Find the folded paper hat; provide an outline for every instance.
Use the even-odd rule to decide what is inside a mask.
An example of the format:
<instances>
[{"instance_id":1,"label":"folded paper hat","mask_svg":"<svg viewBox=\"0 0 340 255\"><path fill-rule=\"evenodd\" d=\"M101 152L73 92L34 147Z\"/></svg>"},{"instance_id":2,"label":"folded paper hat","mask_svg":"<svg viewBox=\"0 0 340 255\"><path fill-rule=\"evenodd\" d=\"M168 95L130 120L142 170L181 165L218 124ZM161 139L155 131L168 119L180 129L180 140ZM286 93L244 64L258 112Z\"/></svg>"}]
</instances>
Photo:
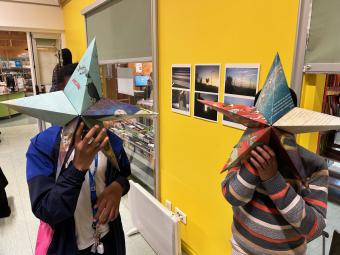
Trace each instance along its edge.
<instances>
[{"instance_id":1,"label":"folded paper hat","mask_svg":"<svg viewBox=\"0 0 340 255\"><path fill-rule=\"evenodd\" d=\"M18 99L0 102L17 111L63 127L58 163L59 170L63 164L67 154L71 152L73 148L74 135L81 119L89 129L95 125L103 126L103 121L110 120L118 120L130 118L145 117L157 115L153 112L137 106L114 101L110 99L102 98L102 86L100 78L96 43L94 39L89 46L69 80L64 90ZM111 146L108 144L102 151L114 165L119 169L119 167Z\"/></svg>"},{"instance_id":2,"label":"folded paper hat","mask_svg":"<svg viewBox=\"0 0 340 255\"><path fill-rule=\"evenodd\" d=\"M255 107L251 106L229 104L200 100L200 102L219 112L227 116L230 120L243 125L247 127L239 142L234 148L228 161L221 172L231 169L250 157L250 153L256 146L264 144L271 146L274 150L291 170L293 175L298 179L305 183L308 176L303 165L298 149L294 134L301 133L334 130L340 129L340 118L326 114L295 107L293 101L284 73L278 53L275 58L262 90L259 96Z\"/></svg>"}]
</instances>

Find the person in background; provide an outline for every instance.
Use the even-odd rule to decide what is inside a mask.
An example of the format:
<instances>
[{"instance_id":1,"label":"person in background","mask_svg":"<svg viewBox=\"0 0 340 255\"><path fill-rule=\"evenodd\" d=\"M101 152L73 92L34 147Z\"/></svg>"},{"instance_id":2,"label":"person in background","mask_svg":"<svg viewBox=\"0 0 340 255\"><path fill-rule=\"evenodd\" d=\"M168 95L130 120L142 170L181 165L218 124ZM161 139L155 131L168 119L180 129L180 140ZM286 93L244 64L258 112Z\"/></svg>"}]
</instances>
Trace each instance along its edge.
<instances>
[{"instance_id":1,"label":"person in background","mask_svg":"<svg viewBox=\"0 0 340 255\"><path fill-rule=\"evenodd\" d=\"M232 254L305 254L308 242L321 235L324 228L327 208L328 172L325 160L321 157L300 146L298 148L303 164L309 175L307 188L294 177L283 159L267 145L262 145L252 150L250 159L229 170L228 174L222 184L223 195L233 208L233 219L231 243L232 247ZM291 90L293 101L297 106L297 100L295 92ZM258 97L260 92L256 95L255 104Z\"/></svg>"},{"instance_id":2,"label":"person in background","mask_svg":"<svg viewBox=\"0 0 340 255\"><path fill-rule=\"evenodd\" d=\"M64 80L63 74L61 68L64 66L72 64L72 55L71 51L67 48L63 48L58 55L59 59L60 59L60 63L58 63L55 67L53 71L52 82L52 86L50 90L50 92L61 90L60 87L62 87Z\"/></svg>"},{"instance_id":3,"label":"person in background","mask_svg":"<svg viewBox=\"0 0 340 255\"><path fill-rule=\"evenodd\" d=\"M153 79L152 77L153 75L151 71L149 78L147 82L147 85L144 90L144 99L146 100L153 99Z\"/></svg>"},{"instance_id":4,"label":"person in background","mask_svg":"<svg viewBox=\"0 0 340 255\"><path fill-rule=\"evenodd\" d=\"M15 90L15 82L14 78L12 74L8 74L6 77L6 82L7 86L10 90L12 92L16 91Z\"/></svg>"},{"instance_id":5,"label":"person in background","mask_svg":"<svg viewBox=\"0 0 340 255\"><path fill-rule=\"evenodd\" d=\"M120 198L130 190L128 177L131 173L130 164L119 137L105 129L101 129L96 125L85 134L84 129L84 123L80 123L75 135L74 150L58 175L57 171L58 159L62 128L58 126L53 126L39 134L32 139L26 155L27 159L26 171L32 210L35 216L54 230L51 242L46 239L41 240L38 235L36 251L39 244L47 243L48 247L47 254L62 255L91 254L122 255L126 254L124 233L119 212ZM119 170L107 159L101 151L107 143L111 144L119 165ZM100 236L100 245L96 247L95 242L97 237L96 233Z\"/></svg>"},{"instance_id":6,"label":"person in background","mask_svg":"<svg viewBox=\"0 0 340 255\"><path fill-rule=\"evenodd\" d=\"M51 90L50 92L53 92L63 90L66 86L69 80L72 75L78 64L79 63L73 63L75 64L70 64L63 66L59 69L61 82L60 81L59 85L52 89ZM39 94L38 92L37 94ZM53 123L52 124L53 126Z\"/></svg>"},{"instance_id":7,"label":"person in background","mask_svg":"<svg viewBox=\"0 0 340 255\"><path fill-rule=\"evenodd\" d=\"M62 67L61 68L61 75L62 83L61 81L59 88L58 86L58 90L63 90L67 84L69 80L76 68L78 64L79 63L72 63L74 64L69 64Z\"/></svg>"}]
</instances>

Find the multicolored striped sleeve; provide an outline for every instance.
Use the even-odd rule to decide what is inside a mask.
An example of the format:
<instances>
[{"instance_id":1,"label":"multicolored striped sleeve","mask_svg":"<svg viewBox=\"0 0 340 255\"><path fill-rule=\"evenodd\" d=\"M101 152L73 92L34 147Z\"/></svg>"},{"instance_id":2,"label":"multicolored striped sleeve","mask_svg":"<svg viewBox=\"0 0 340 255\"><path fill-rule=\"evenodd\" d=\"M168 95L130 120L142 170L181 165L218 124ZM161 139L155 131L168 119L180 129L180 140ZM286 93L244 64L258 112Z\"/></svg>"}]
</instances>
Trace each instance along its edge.
<instances>
[{"instance_id":1,"label":"multicolored striped sleeve","mask_svg":"<svg viewBox=\"0 0 340 255\"><path fill-rule=\"evenodd\" d=\"M302 235L308 239L306 240L311 240L321 235L322 231L325 227L325 220L327 209L328 170L321 170L314 173L311 177L309 188L303 188L301 191L301 195L297 194L291 185L284 179L280 173L268 180L262 183L274 203L281 214L287 221L291 225Z\"/></svg>"},{"instance_id":2,"label":"multicolored striped sleeve","mask_svg":"<svg viewBox=\"0 0 340 255\"><path fill-rule=\"evenodd\" d=\"M242 206L246 204L252 200L254 192L256 188L260 181L257 171L248 163L250 162L245 162L240 166L235 167L229 170L227 175L225 179L222 183L222 192L227 201L233 206Z\"/></svg>"}]
</instances>

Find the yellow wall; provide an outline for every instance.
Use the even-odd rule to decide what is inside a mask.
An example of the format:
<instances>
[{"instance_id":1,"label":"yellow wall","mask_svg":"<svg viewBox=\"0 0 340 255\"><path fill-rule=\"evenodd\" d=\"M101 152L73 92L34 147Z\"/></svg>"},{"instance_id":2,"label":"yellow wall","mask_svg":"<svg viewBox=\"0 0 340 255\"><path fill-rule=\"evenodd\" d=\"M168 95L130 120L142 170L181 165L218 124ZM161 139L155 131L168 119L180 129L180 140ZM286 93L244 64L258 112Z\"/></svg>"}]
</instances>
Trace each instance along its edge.
<instances>
[{"instance_id":1,"label":"yellow wall","mask_svg":"<svg viewBox=\"0 0 340 255\"><path fill-rule=\"evenodd\" d=\"M160 113L160 167L161 201L168 199L186 213L188 222L186 226L182 226L182 238L186 248L195 254L206 255L228 254L230 247L229 243L232 218L232 210L228 203L223 199L220 188L220 183L224 176L218 173L227 159L232 148L237 142L243 132L221 125L221 115L218 124L208 122L176 114L171 112L171 64L222 63L261 63L260 84L263 84L276 52L279 52L288 81L290 80L294 48L295 33L297 21L298 1L294 0L280 1L257 0L248 0L239 1L231 0L215 0L211 1L201 0L159 0L159 57ZM225 77L222 71L221 81Z\"/></svg>"},{"instance_id":2,"label":"yellow wall","mask_svg":"<svg viewBox=\"0 0 340 255\"><path fill-rule=\"evenodd\" d=\"M65 27L65 31L66 47L70 49L72 53L74 62L79 61L82 55L86 49L86 38L84 18L81 14L81 10L95 1L96 0L71 0L63 7L64 23Z\"/></svg>"}]
</instances>

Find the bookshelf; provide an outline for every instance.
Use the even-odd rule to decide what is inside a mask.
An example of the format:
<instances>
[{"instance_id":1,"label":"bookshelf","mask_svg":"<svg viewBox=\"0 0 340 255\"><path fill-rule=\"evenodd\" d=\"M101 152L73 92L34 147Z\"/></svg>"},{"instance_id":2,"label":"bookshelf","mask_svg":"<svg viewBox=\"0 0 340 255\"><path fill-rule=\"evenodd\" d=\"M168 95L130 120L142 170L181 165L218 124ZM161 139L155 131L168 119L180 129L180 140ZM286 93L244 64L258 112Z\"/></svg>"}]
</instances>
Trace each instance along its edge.
<instances>
[{"instance_id":1,"label":"bookshelf","mask_svg":"<svg viewBox=\"0 0 340 255\"><path fill-rule=\"evenodd\" d=\"M340 204L340 130L336 131L319 132L319 136L318 147L317 152L326 159L328 165L329 171L329 200ZM328 114L336 116L340 116L340 74L328 74L326 77L326 81L324 91L322 108L322 112Z\"/></svg>"}]
</instances>

